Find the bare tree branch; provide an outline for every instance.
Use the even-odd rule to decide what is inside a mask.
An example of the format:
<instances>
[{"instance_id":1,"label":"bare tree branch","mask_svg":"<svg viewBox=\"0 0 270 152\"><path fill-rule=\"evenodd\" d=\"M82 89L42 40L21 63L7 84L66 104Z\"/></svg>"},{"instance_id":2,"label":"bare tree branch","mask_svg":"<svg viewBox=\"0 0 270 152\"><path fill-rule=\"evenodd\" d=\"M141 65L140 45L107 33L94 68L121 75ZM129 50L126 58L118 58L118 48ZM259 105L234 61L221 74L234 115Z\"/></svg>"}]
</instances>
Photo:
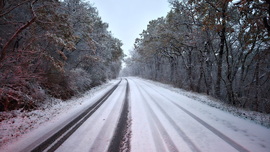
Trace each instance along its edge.
<instances>
[{"instance_id":1,"label":"bare tree branch","mask_svg":"<svg viewBox=\"0 0 270 152\"><path fill-rule=\"evenodd\" d=\"M6 51L8 47L11 43L22 31L28 27L33 23L34 23L37 17L35 13L33 8L33 4L39 0L35 0L31 3L30 8L32 12L33 18L18 29L13 35L6 43L3 48L1 52L0 61L0 62L4 59L6 55Z\"/></svg>"},{"instance_id":2,"label":"bare tree branch","mask_svg":"<svg viewBox=\"0 0 270 152\"><path fill-rule=\"evenodd\" d=\"M25 1L24 1L11 8L5 12L1 14L0 13L0 17L1 17L9 13L13 10L22 5L32 0L27 0Z\"/></svg>"}]
</instances>

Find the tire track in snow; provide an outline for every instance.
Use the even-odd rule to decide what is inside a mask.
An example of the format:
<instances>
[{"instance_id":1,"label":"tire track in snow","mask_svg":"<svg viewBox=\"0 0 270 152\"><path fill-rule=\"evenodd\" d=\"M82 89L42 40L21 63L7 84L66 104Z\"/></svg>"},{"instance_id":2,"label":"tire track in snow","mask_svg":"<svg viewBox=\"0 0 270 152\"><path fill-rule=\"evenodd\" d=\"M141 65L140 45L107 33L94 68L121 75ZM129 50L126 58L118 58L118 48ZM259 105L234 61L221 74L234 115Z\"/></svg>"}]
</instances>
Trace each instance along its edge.
<instances>
[{"instance_id":1,"label":"tire track in snow","mask_svg":"<svg viewBox=\"0 0 270 152\"><path fill-rule=\"evenodd\" d=\"M232 139L227 136L204 121L189 111L178 104L174 101L170 99L152 87L148 85L144 82L145 85L154 90L159 94L168 100L177 107L183 111L198 122L213 133L219 137L224 141L240 152L249 152L249 150L248 150L236 142Z\"/></svg>"},{"instance_id":2,"label":"tire track in snow","mask_svg":"<svg viewBox=\"0 0 270 152\"><path fill-rule=\"evenodd\" d=\"M147 93L147 95L148 95L150 99L151 98L153 102L159 109L164 115L167 119L177 132L180 137L187 143L190 149L194 152L201 152L200 150L192 141L185 133L176 123L168 114L157 102L152 96ZM142 86L141 88L146 92L147 92Z\"/></svg>"},{"instance_id":3,"label":"tire track in snow","mask_svg":"<svg viewBox=\"0 0 270 152\"><path fill-rule=\"evenodd\" d=\"M127 79L124 79L127 81L127 85L126 87L124 104L123 105L119 120L112 139L108 149L109 152L114 152L119 151L117 152L124 151L129 151L130 149L130 140L124 138L129 138L131 131L129 127L128 126L131 120L129 113L130 113L130 104L129 97L130 91L129 84Z\"/></svg>"},{"instance_id":4,"label":"tire track in snow","mask_svg":"<svg viewBox=\"0 0 270 152\"><path fill-rule=\"evenodd\" d=\"M154 139L157 150L162 151L166 151L164 145L160 137L157 133L158 131L163 138L162 139L164 139L164 144L165 142L166 146L170 152L178 152L178 150L171 138L162 124L155 113L154 112L144 96L144 95L141 91L136 83L135 84L139 92L144 100L145 107L147 108L147 112L146 110L148 116L147 117L150 122L150 126L152 129L151 131Z\"/></svg>"},{"instance_id":5,"label":"tire track in snow","mask_svg":"<svg viewBox=\"0 0 270 152\"><path fill-rule=\"evenodd\" d=\"M149 114L149 111L145 111L146 113L146 117L150 123L147 124L149 124L151 129L151 133L155 146L156 149L162 151L166 152L165 151L166 148L165 148L162 140L159 135L160 134L156 134L159 132L156 126L154 125L155 123ZM144 100L142 101L147 102L147 101L144 97L140 90L138 89L138 90L141 95L141 96ZM134 84L137 86L137 89L138 87L137 84Z\"/></svg>"},{"instance_id":6,"label":"tire track in snow","mask_svg":"<svg viewBox=\"0 0 270 152\"><path fill-rule=\"evenodd\" d=\"M230 145L240 152L248 152L250 151L246 149L242 146L237 143L233 140L222 133L204 121L184 108L172 101L171 101L173 104L183 111L189 115L194 119L197 121L212 132L222 139Z\"/></svg>"},{"instance_id":7,"label":"tire track in snow","mask_svg":"<svg viewBox=\"0 0 270 152\"><path fill-rule=\"evenodd\" d=\"M36 152L47 151L51 152L56 150L62 143L66 141L66 139L72 135L91 115L105 102L118 86L121 83L122 79L119 82L102 97L95 103L92 105L78 116L71 121L56 132L55 132L50 136L46 139L40 139L37 141L41 143L34 143L30 145L25 149L22 150L23 152L26 151Z\"/></svg>"},{"instance_id":8,"label":"tire track in snow","mask_svg":"<svg viewBox=\"0 0 270 152\"><path fill-rule=\"evenodd\" d=\"M149 104L150 103L145 102L146 105L150 113L152 118L156 124L156 126L160 132L163 137L163 138L165 141L170 152L178 152L178 150L175 145L171 138L170 137L166 130L163 126L160 121L151 108Z\"/></svg>"},{"instance_id":9,"label":"tire track in snow","mask_svg":"<svg viewBox=\"0 0 270 152\"><path fill-rule=\"evenodd\" d=\"M119 151L119 147L121 140L121 130L124 129L120 127L125 127L121 121L121 119L124 116L123 111L125 111L126 107L123 105L127 105L124 103L126 103L123 97L125 95L121 94L116 94L117 98L115 103L111 103L112 107L110 111L109 112L108 117L105 119L103 119L104 121L103 125L99 127L101 127L101 128L98 132L98 134L94 140L89 150L89 152L93 152L98 151L96 152L103 151ZM124 87L123 91L127 90ZM108 100L108 102L111 102L111 100ZM114 149L111 149L112 145ZM111 128L113 128L113 132L112 130ZM103 142L106 141L105 143Z\"/></svg>"}]
</instances>

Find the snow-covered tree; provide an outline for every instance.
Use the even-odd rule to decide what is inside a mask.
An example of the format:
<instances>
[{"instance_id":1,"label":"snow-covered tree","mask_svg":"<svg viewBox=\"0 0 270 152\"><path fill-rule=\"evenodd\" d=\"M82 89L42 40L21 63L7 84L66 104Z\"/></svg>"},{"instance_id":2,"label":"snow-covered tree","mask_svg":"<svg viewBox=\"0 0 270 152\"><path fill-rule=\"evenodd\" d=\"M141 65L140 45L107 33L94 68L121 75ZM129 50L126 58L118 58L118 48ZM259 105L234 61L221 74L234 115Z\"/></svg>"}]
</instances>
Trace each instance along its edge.
<instances>
[{"instance_id":1,"label":"snow-covered tree","mask_svg":"<svg viewBox=\"0 0 270 152\"><path fill-rule=\"evenodd\" d=\"M108 30L108 25L101 20L96 9L91 5L80 0L66 0L62 1L54 0L25 0L21 1L13 0L0 0L0 8L0 84L0 111L25 107L25 109L33 108L41 101L50 96L63 99L68 99L74 95L82 92L109 79L117 77L121 67L121 61L123 54L121 47L122 45L121 41L113 37Z\"/></svg>"},{"instance_id":2,"label":"snow-covered tree","mask_svg":"<svg viewBox=\"0 0 270 152\"><path fill-rule=\"evenodd\" d=\"M199 92L203 92L216 97L231 105L248 108L258 111L270 112L270 107L268 91L269 91L269 65L269 41L268 24L269 16L268 12L269 8L268 2L264 1L241 1L237 4L230 1L189 0L189 2L181 2L177 0L171 0L172 8L165 18L161 18L149 22L148 28L141 33L141 37L136 40L132 57L128 59L126 73L163 82L171 83L177 86L185 89ZM267 20L267 25L264 21Z\"/></svg>"}]
</instances>

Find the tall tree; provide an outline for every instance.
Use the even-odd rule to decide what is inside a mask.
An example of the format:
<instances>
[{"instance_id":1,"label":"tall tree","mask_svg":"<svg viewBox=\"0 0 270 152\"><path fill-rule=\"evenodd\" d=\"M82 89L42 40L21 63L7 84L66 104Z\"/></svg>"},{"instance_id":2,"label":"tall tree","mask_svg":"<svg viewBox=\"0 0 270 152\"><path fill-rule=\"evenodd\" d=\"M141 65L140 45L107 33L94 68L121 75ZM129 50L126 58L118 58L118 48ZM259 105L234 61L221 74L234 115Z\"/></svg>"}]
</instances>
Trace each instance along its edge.
<instances>
[{"instance_id":1,"label":"tall tree","mask_svg":"<svg viewBox=\"0 0 270 152\"><path fill-rule=\"evenodd\" d=\"M269 18L268 13L269 4L264 1L241 1L241 3L236 3L229 1L190 0L189 3L183 3L177 0L171 0L172 9L164 19L159 19L149 22L148 28L142 32L141 37L136 40L133 55L129 60L127 73L163 82L171 83L185 89L206 93L214 96L231 105L244 107L259 111L270 112L269 105L269 95L265 92L269 91L269 65L269 45L270 41L267 28L264 21Z\"/></svg>"}]
</instances>

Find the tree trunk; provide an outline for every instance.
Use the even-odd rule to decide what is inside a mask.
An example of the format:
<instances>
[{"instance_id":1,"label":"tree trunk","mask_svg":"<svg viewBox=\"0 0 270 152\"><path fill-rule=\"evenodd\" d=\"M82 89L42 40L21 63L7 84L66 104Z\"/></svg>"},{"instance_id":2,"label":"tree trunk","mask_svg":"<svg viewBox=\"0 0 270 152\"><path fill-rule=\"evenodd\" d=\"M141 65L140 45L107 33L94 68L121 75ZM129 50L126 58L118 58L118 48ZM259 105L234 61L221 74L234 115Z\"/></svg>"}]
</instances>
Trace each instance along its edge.
<instances>
[{"instance_id":1,"label":"tree trunk","mask_svg":"<svg viewBox=\"0 0 270 152\"><path fill-rule=\"evenodd\" d=\"M226 12L228 3L227 5L226 3L222 10L222 30L220 32L220 45L219 52L217 60L218 60L217 63L217 74L215 90L215 94L217 97L221 97L221 85L222 75L223 57L225 44L226 38Z\"/></svg>"},{"instance_id":2,"label":"tree trunk","mask_svg":"<svg viewBox=\"0 0 270 152\"><path fill-rule=\"evenodd\" d=\"M259 75L260 71L259 73L260 65L260 61L257 61L256 65L255 74L255 98L252 105L253 108L251 108L255 111L258 111L259 109L259 103L258 105L259 99L259 94L258 96L259 92L259 86L260 88L259 83Z\"/></svg>"},{"instance_id":3,"label":"tree trunk","mask_svg":"<svg viewBox=\"0 0 270 152\"><path fill-rule=\"evenodd\" d=\"M172 57L169 59L170 63L170 82L174 83L175 79L175 68L176 70L175 65L175 61L173 57Z\"/></svg>"},{"instance_id":4,"label":"tree trunk","mask_svg":"<svg viewBox=\"0 0 270 152\"><path fill-rule=\"evenodd\" d=\"M188 76L189 86L190 90L194 91L193 85L194 87L193 83L192 74L192 51L193 49L190 50L188 50L188 63L187 67L188 65L187 70Z\"/></svg>"},{"instance_id":5,"label":"tree trunk","mask_svg":"<svg viewBox=\"0 0 270 152\"><path fill-rule=\"evenodd\" d=\"M4 7L4 3L5 5L4 0L0 0L0 13L1 13Z\"/></svg>"}]
</instances>

